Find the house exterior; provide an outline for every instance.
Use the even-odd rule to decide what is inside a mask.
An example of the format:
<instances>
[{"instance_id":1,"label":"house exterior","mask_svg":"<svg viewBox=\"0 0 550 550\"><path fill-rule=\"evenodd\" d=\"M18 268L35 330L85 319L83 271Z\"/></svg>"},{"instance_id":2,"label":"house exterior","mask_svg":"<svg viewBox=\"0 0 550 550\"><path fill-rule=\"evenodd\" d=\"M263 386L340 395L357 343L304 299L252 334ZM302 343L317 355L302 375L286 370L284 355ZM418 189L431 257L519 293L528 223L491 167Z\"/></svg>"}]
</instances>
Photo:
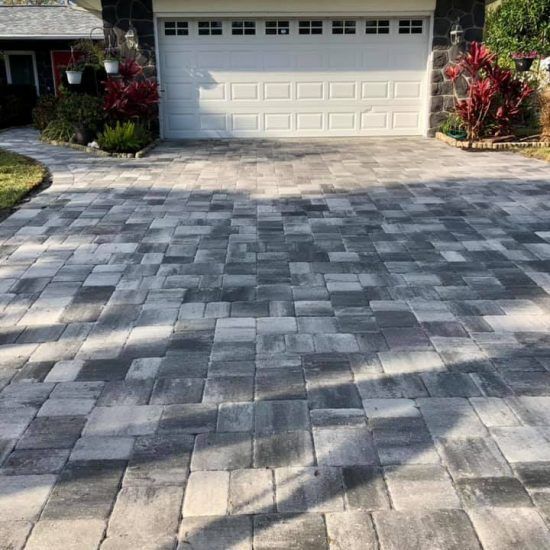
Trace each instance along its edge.
<instances>
[{"instance_id":1,"label":"house exterior","mask_svg":"<svg viewBox=\"0 0 550 550\"><path fill-rule=\"evenodd\" d=\"M62 68L66 66L70 58L70 45L76 40L86 38L103 39L103 23L100 17L88 11L64 3L39 6L17 5L0 5L0 84L31 84L35 86L39 95L55 93L60 82Z\"/></svg>"},{"instance_id":2,"label":"house exterior","mask_svg":"<svg viewBox=\"0 0 550 550\"><path fill-rule=\"evenodd\" d=\"M482 39L485 9L485 0L276 0L82 0L90 9L101 10L104 21L123 34L130 26L136 29L141 51L156 62L156 73L162 92L160 111L161 135L166 138L364 136L433 135L453 106L452 87L444 75L444 68L458 50L449 43L452 23L460 22L466 41Z\"/></svg>"}]
</instances>

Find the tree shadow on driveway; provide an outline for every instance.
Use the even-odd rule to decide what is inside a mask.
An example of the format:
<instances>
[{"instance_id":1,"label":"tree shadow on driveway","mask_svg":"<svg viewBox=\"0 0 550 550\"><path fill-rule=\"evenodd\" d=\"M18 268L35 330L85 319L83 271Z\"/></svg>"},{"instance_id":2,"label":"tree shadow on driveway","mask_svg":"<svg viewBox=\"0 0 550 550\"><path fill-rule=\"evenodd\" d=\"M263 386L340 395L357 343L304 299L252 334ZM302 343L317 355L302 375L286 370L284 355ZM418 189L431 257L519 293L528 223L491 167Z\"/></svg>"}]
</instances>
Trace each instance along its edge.
<instances>
[{"instance_id":1,"label":"tree shadow on driveway","mask_svg":"<svg viewBox=\"0 0 550 550\"><path fill-rule=\"evenodd\" d=\"M539 164L527 175L523 158L487 177L467 175L472 167L495 166L490 156L476 158L418 140L392 141L395 164L383 150L385 141L372 143L255 144L242 153L234 143L191 144L186 152L164 145L153 158L133 163L85 159L71 152L54 161L54 185L0 225L1 344L2 384L0 407L3 453L0 505L4 520L30 535L29 547L92 547L174 548L178 531L180 548L407 548L477 548L488 544L487 523L498 527L500 548L508 541L504 524L527 545L546 548L548 536L539 514L547 510L532 473L549 461L545 399L550 395L548 335L548 169ZM429 177L417 150L430 151L442 172ZM33 144L45 160L58 151Z\"/></svg>"}]
</instances>

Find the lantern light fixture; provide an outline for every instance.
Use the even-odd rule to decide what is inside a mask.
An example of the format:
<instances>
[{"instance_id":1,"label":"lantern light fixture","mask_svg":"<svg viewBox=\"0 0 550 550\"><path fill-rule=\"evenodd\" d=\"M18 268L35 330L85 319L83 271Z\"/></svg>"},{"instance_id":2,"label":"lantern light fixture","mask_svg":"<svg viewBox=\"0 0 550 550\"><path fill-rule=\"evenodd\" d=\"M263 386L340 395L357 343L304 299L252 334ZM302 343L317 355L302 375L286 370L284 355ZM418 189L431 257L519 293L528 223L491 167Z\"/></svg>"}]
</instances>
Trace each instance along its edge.
<instances>
[{"instance_id":1,"label":"lantern light fixture","mask_svg":"<svg viewBox=\"0 0 550 550\"><path fill-rule=\"evenodd\" d=\"M130 21L129 27L124 36L125 42L128 49L133 50L137 50L138 46L139 46L138 41L138 36L137 31Z\"/></svg>"},{"instance_id":2,"label":"lantern light fixture","mask_svg":"<svg viewBox=\"0 0 550 550\"><path fill-rule=\"evenodd\" d=\"M454 46L458 46L463 42L464 38L464 30L458 21L454 24L453 24L451 28L450 33L451 44Z\"/></svg>"}]
</instances>

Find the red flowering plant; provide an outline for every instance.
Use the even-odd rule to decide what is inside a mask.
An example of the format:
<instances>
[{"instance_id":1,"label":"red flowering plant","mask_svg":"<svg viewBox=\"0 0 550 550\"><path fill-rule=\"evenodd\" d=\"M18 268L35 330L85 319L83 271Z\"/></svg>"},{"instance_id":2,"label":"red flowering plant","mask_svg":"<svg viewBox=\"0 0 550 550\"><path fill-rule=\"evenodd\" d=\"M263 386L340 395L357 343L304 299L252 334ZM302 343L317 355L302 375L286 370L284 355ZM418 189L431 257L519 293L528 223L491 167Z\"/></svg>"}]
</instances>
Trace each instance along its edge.
<instances>
[{"instance_id":1,"label":"red flowering plant","mask_svg":"<svg viewBox=\"0 0 550 550\"><path fill-rule=\"evenodd\" d=\"M470 46L469 51L461 56L456 63L447 67L444 74L453 84L457 96L457 84L460 78L464 78L467 85L465 97L456 99L456 113L460 118L468 134L468 139L474 141L489 135L498 136L505 136L511 133L513 124L521 120L526 101L534 92L533 88L509 71L498 66L495 55L486 46L474 41Z\"/></svg>"},{"instance_id":2,"label":"red flowering plant","mask_svg":"<svg viewBox=\"0 0 550 550\"><path fill-rule=\"evenodd\" d=\"M157 105L159 100L158 82L144 78L142 67L134 60L126 60L120 63L119 72L120 78L109 78L104 82L105 90L103 108L109 118L115 121L123 121L134 120L147 125L156 114Z\"/></svg>"}]
</instances>

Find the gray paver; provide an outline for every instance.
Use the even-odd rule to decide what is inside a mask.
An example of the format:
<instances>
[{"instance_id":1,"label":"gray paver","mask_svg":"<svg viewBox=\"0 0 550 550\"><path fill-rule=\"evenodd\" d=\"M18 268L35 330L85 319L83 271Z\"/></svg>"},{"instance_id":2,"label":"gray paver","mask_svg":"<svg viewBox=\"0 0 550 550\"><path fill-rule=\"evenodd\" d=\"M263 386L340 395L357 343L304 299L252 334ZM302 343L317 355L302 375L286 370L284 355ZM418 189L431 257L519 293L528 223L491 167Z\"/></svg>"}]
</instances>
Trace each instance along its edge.
<instances>
[{"instance_id":1,"label":"gray paver","mask_svg":"<svg viewBox=\"0 0 550 550\"><path fill-rule=\"evenodd\" d=\"M482 550L469 519L463 511L455 510L438 510L436 511L410 511L404 512L398 511L374 512L374 519L375 525L382 548L390 550L423 550L427 548L439 548L447 550Z\"/></svg>"},{"instance_id":2,"label":"gray paver","mask_svg":"<svg viewBox=\"0 0 550 550\"><path fill-rule=\"evenodd\" d=\"M444 469L437 465L402 465L385 467L385 476L394 507L399 510L437 509L460 508L459 501L450 478Z\"/></svg>"},{"instance_id":3,"label":"gray paver","mask_svg":"<svg viewBox=\"0 0 550 550\"><path fill-rule=\"evenodd\" d=\"M2 132L0 146L38 158L49 166L54 182L0 222L0 539L14 546L110 549L195 548L370 548L378 539L381 549L438 548L467 550L480 547L548 547L550 465L550 366L547 331L550 326L549 166L511 153L470 155L434 141L413 138L349 140L212 141L162 144L146 159L125 160L101 158L39 142L31 128Z\"/></svg>"},{"instance_id":4,"label":"gray paver","mask_svg":"<svg viewBox=\"0 0 550 550\"><path fill-rule=\"evenodd\" d=\"M484 549L491 550L511 550L519 547L526 550L537 550L550 548L550 533L538 513L532 508L494 508L471 510L469 513Z\"/></svg>"},{"instance_id":5,"label":"gray paver","mask_svg":"<svg viewBox=\"0 0 550 550\"><path fill-rule=\"evenodd\" d=\"M329 540L329 546L331 550L376 550L378 547L377 539L371 517L368 513L361 511L353 511L351 512L334 512L326 514L325 518L327 526L327 533Z\"/></svg>"}]
</instances>

